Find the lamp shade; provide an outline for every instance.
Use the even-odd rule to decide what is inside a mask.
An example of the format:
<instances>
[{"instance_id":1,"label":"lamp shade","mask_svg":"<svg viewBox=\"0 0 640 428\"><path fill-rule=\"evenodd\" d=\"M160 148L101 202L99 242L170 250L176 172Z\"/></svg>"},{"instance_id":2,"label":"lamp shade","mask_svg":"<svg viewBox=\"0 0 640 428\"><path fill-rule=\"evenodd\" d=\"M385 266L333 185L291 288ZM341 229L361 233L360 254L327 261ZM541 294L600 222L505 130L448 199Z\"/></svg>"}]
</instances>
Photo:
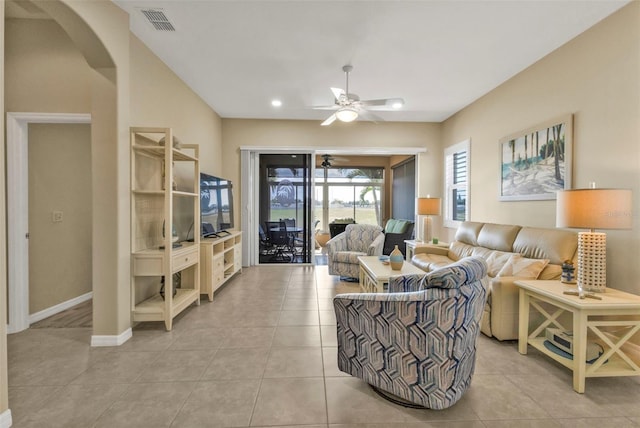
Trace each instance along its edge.
<instances>
[{"instance_id":1,"label":"lamp shade","mask_svg":"<svg viewBox=\"0 0 640 428\"><path fill-rule=\"evenodd\" d=\"M358 113L355 109L348 107L344 107L340 109L335 113L338 119L343 122L351 122L358 118Z\"/></svg>"},{"instance_id":2,"label":"lamp shade","mask_svg":"<svg viewBox=\"0 0 640 428\"><path fill-rule=\"evenodd\" d=\"M594 188L592 189L581 189L558 191L556 206L556 226L561 227L590 229L632 229L632 192L628 189L616 189Z\"/></svg>"},{"instance_id":3,"label":"lamp shade","mask_svg":"<svg viewBox=\"0 0 640 428\"><path fill-rule=\"evenodd\" d=\"M425 198L417 198L416 204L417 214L420 215L441 215L441 198L433 198L427 197Z\"/></svg>"}]
</instances>

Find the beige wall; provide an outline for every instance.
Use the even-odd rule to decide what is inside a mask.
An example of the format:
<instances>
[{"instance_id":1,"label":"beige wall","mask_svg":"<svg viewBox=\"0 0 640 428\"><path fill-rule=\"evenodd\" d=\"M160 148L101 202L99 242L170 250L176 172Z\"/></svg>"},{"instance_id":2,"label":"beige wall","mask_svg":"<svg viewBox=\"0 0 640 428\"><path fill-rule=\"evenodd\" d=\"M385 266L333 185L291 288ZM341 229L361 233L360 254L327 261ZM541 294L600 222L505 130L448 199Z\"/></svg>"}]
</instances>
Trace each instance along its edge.
<instances>
[{"instance_id":1,"label":"beige wall","mask_svg":"<svg viewBox=\"0 0 640 428\"><path fill-rule=\"evenodd\" d=\"M600 187L620 187L634 189L634 225L632 231L608 231L608 282L612 287L640 294L640 284L637 280L640 274L640 179L640 21L640 2L633 2L584 33L444 122L442 138L445 147L471 137L471 219L475 220L555 228L555 201L498 202L499 178L499 139L514 132L567 113L574 114L574 139L573 188L584 188L593 180Z\"/></svg>"},{"instance_id":2,"label":"beige wall","mask_svg":"<svg viewBox=\"0 0 640 428\"><path fill-rule=\"evenodd\" d=\"M91 171L91 129L89 124L30 124L29 129L28 169L29 175L29 303L30 315L92 291L92 252ZM60 222L52 222L52 211L61 211L64 219Z\"/></svg>"},{"instance_id":3,"label":"beige wall","mask_svg":"<svg viewBox=\"0 0 640 428\"><path fill-rule=\"evenodd\" d=\"M20 112L89 113L91 100L89 66L81 53L61 27L54 20L6 19L5 24L6 39L5 56L5 92L4 96L6 111Z\"/></svg>"},{"instance_id":4,"label":"beige wall","mask_svg":"<svg viewBox=\"0 0 640 428\"><path fill-rule=\"evenodd\" d=\"M130 45L131 91L130 98L132 126L170 127L183 144L199 144L201 170L215 174L221 170L222 166L221 152L222 142L220 117L136 37L132 35Z\"/></svg>"},{"instance_id":5,"label":"beige wall","mask_svg":"<svg viewBox=\"0 0 640 428\"><path fill-rule=\"evenodd\" d=\"M222 119L222 135L223 141L222 156L225 161L220 174L234 182L234 197L236 206L240 207L241 200L240 185L242 178L240 174L240 147L299 147L304 149L343 148L356 155L359 148L388 148L399 147L426 148L426 153L420 153L417 157L416 165L420 165L421 176L419 177L417 195L440 194L442 187L442 183L440 171L442 167L442 151L440 143L440 125L432 123L383 123L357 122L349 124L335 123L328 127L320 127L320 121L276 120ZM235 225L240 225L241 209L235 209Z\"/></svg>"}]
</instances>

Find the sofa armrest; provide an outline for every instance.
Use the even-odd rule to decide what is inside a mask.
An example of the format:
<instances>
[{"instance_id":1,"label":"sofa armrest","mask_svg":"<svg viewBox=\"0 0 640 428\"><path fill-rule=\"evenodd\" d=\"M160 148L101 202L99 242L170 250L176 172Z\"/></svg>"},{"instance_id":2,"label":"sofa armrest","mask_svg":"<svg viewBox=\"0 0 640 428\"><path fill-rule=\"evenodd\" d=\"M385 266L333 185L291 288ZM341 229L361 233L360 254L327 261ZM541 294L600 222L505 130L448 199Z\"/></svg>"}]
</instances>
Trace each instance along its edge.
<instances>
[{"instance_id":1,"label":"sofa armrest","mask_svg":"<svg viewBox=\"0 0 640 428\"><path fill-rule=\"evenodd\" d=\"M414 251L414 255L419 254L435 254L439 255L448 256L449 251L448 247L425 246L417 246Z\"/></svg>"},{"instance_id":2,"label":"sofa armrest","mask_svg":"<svg viewBox=\"0 0 640 428\"><path fill-rule=\"evenodd\" d=\"M369 246L367 251L367 255L371 256L378 255L382 255L382 254L384 243L385 236L384 233L380 233Z\"/></svg>"},{"instance_id":3,"label":"sofa armrest","mask_svg":"<svg viewBox=\"0 0 640 428\"><path fill-rule=\"evenodd\" d=\"M426 275L426 274L414 274L396 275L390 276L388 285L388 289L389 293L393 293L410 292L422 290L423 288L424 279Z\"/></svg>"},{"instance_id":4,"label":"sofa armrest","mask_svg":"<svg viewBox=\"0 0 640 428\"><path fill-rule=\"evenodd\" d=\"M499 340L516 340L518 337L519 305L519 288L513 283L517 280L523 278L513 277L496 277L491 282L491 316L490 318L492 335Z\"/></svg>"},{"instance_id":5,"label":"sofa armrest","mask_svg":"<svg viewBox=\"0 0 640 428\"><path fill-rule=\"evenodd\" d=\"M328 253L330 255L340 251L345 251L348 249L347 234L343 232L337 235L328 241L326 245Z\"/></svg>"}]
</instances>

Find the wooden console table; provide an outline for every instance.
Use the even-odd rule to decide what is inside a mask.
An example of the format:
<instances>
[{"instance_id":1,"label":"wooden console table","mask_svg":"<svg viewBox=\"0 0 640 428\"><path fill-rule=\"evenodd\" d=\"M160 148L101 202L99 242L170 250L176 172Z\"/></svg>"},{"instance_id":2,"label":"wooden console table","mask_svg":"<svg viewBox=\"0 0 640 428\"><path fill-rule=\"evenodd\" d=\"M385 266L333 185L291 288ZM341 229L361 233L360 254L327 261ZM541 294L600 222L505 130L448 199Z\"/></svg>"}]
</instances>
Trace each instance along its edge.
<instances>
[{"instance_id":1,"label":"wooden console table","mask_svg":"<svg viewBox=\"0 0 640 428\"><path fill-rule=\"evenodd\" d=\"M519 287L519 336L518 349L521 354L526 354L528 344L573 371L573 387L576 392L585 393L585 377L628 376L640 376L640 360L630 352L625 345L630 338L640 330L640 296L609 288L603 293L596 294L601 300L587 298L581 299L577 296L563 294L565 290L576 290L558 281L519 280L514 283ZM563 357L546 348L544 335L546 327L556 327L564 331L573 331L573 359ZM586 362L587 341L595 342L601 345L604 351L600 357L588 364ZM530 332L530 309L534 309L544 316L544 320ZM562 325L560 317L564 313L572 313L572 329ZM540 303L551 304L551 310L546 306Z\"/></svg>"}]
</instances>

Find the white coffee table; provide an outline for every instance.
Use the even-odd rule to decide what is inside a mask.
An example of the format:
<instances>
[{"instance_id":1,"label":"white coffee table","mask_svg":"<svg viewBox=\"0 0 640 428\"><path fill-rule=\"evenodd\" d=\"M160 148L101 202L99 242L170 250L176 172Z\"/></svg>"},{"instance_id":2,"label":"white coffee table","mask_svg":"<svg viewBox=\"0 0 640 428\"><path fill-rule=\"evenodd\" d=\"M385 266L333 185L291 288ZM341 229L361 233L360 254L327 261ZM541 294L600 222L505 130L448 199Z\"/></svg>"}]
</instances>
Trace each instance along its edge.
<instances>
[{"instance_id":1,"label":"white coffee table","mask_svg":"<svg viewBox=\"0 0 640 428\"><path fill-rule=\"evenodd\" d=\"M426 274L423 270L405 261L403 263L401 270L392 270L390 264L384 264L380 261L378 256L358 256L360 266L359 277L360 286L363 292L384 292L388 291L389 276L412 274Z\"/></svg>"},{"instance_id":2,"label":"white coffee table","mask_svg":"<svg viewBox=\"0 0 640 428\"><path fill-rule=\"evenodd\" d=\"M609 288L603 293L597 294L601 300L587 298L581 299L577 296L562 293L571 288L559 281L519 280L514 284L519 287L519 352L526 355L528 344L573 371L573 387L576 392L585 393L585 377L622 376L640 376L640 361L634 355L633 348L626 346L630 338L640 330L640 296ZM546 348L544 335L546 327L556 327L564 331L573 331L573 345L575 350L572 360L557 354ZM586 350L588 341L598 342L604 350L602 355L590 364L586 363ZM542 320L535 325L530 325L530 310L534 310L543 315ZM572 325L562 325L562 313L570 313L572 317Z\"/></svg>"}]
</instances>

